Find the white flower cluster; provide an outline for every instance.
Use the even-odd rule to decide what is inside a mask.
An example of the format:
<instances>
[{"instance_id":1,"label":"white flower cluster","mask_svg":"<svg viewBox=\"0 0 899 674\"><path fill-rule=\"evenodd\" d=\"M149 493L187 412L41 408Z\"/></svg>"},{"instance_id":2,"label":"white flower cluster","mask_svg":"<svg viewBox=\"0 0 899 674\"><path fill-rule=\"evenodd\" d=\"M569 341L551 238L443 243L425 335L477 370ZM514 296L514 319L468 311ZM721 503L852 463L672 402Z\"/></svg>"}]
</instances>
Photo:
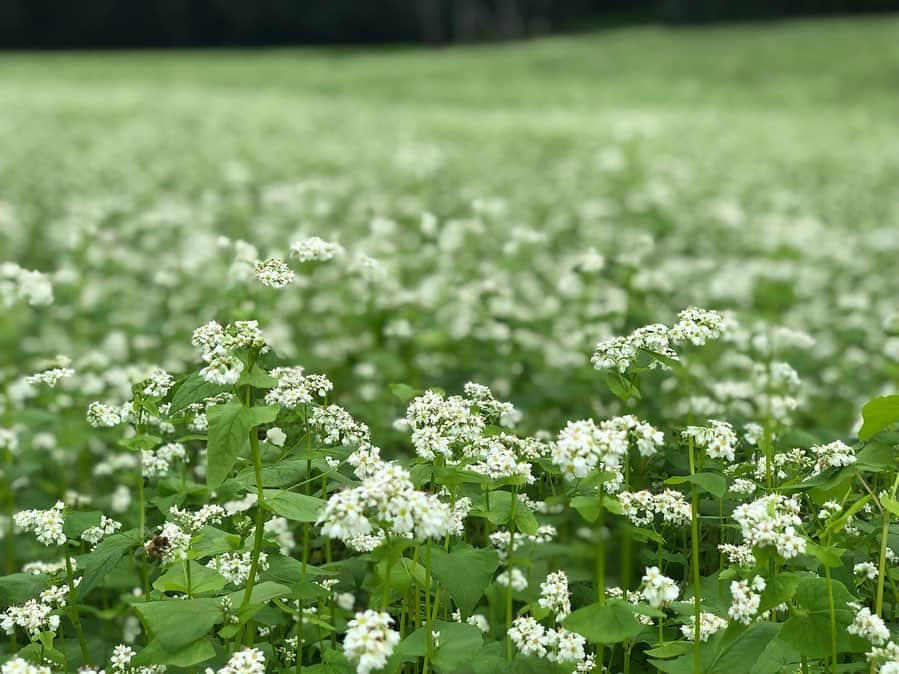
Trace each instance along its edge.
<instances>
[{"instance_id":1,"label":"white flower cluster","mask_svg":"<svg viewBox=\"0 0 899 674\"><path fill-rule=\"evenodd\" d=\"M642 594L645 600L653 607L657 608L665 605L677 599L680 593L677 583L672 579L662 574L658 567L653 566L651 567L646 567L644 575L642 578Z\"/></svg>"},{"instance_id":2,"label":"white flower cluster","mask_svg":"<svg viewBox=\"0 0 899 674\"><path fill-rule=\"evenodd\" d=\"M559 435L551 450L552 463L561 467L564 477L569 480L586 477L596 467L613 469L619 466L628 449L627 433L605 422L597 426L592 419L576 421L569 421Z\"/></svg>"},{"instance_id":3,"label":"white flower cluster","mask_svg":"<svg viewBox=\"0 0 899 674\"><path fill-rule=\"evenodd\" d=\"M318 433L324 444L331 446L341 445L354 446L370 443L370 433L367 425L357 421L344 409L337 405L330 405L326 407L315 407L309 419L309 426Z\"/></svg>"},{"instance_id":4,"label":"white flower cluster","mask_svg":"<svg viewBox=\"0 0 899 674\"><path fill-rule=\"evenodd\" d=\"M292 256L298 259L299 262L303 263L311 261L328 261L344 253L343 247L338 243L326 241L316 236L292 243L290 248Z\"/></svg>"},{"instance_id":5,"label":"white flower cluster","mask_svg":"<svg viewBox=\"0 0 899 674\"><path fill-rule=\"evenodd\" d=\"M691 507L683 493L670 489L666 489L656 495L647 490L643 490L636 492L620 492L617 497L622 507L623 514L637 526L647 526L653 523L656 515L661 516L663 525L682 526L690 523L692 514Z\"/></svg>"},{"instance_id":6,"label":"white flower cluster","mask_svg":"<svg viewBox=\"0 0 899 674\"><path fill-rule=\"evenodd\" d=\"M697 346L702 346L709 340L719 338L725 325L725 319L719 312L690 307L680 312L678 321L672 328L660 323L642 326L626 336L617 336L600 341L596 346L591 361L597 370L616 370L623 373L629 369L641 351L655 353L673 360L678 360L678 353L671 345L688 342ZM657 361L651 361L650 367L663 366Z\"/></svg>"},{"instance_id":7,"label":"white flower cluster","mask_svg":"<svg viewBox=\"0 0 899 674\"><path fill-rule=\"evenodd\" d=\"M63 529L63 511L65 507L62 501L57 501L52 508L45 510L32 509L18 512L14 516L14 524L20 531L33 532L39 542L47 546L54 545L62 545L66 543L67 539Z\"/></svg>"},{"instance_id":8,"label":"white flower cluster","mask_svg":"<svg viewBox=\"0 0 899 674\"><path fill-rule=\"evenodd\" d=\"M612 428L627 431L629 439L633 444L641 456L646 457L653 456L664 445L664 434L656 428L649 424L640 420L635 415L625 415L610 419L606 423Z\"/></svg>"},{"instance_id":9,"label":"white flower cluster","mask_svg":"<svg viewBox=\"0 0 899 674\"><path fill-rule=\"evenodd\" d=\"M224 386L230 386L237 382L244 368L244 363L230 352L236 349L250 349L265 353L268 349L266 342L258 326L258 321L237 321L223 328L217 321L211 321L194 330L191 343L200 351L202 359L207 365L199 371L205 381Z\"/></svg>"},{"instance_id":10,"label":"white flower cluster","mask_svg":"<svg viewBox=\"0 0 899 674\"><path fill-rule=\"evenodd\" d=\"M49 278L41 272L25 269L12 262L0 263L0 303L7 309L20 302L33 306L45 306L53 303L53 289Z\"/></svg>"},{"instance_id":11,"label":"white flower cluster","mask_svg":"<svg viewBox=\"0 0 899 674\"><path fill-rule=\"evenodd\" d=\"M678 322L670 329L670 336L674 342L688 342L696 346L703 346L709 340L718 339L721 335L726 326L726 321L723 315L716 311L700 309L695 307L689 307L678 314Z\"/></svg>"},{"instance_id":12,"label":"white flower cluster","mask_svg":"<svg viewBox=\"0 0 899 674\"><path fill-rule=\"evenodd\" d=\"M856 462L856 457L853 449L841 441L836 441L823 445L816 445L810 448L810 452L813 456L814 462L812 469L812 474L816 475L831 467L843 467L851 465Z\"/></svg>"},{"instance_id":13,"label":"white flower cluster","mask_svg":"<svg viewBox=\"0 0 899 674\"><path fill-rule=\"evenodd\" d=\"M682 436L686 439L692 438L698 447L705 449L708 456L714 459L725 459L731 462L735 461L735 450L738 443L738 438L730 423L712 419L708 421L708 426L701 427L695 426L689 426L682 431Z\"/></svg>"},{"instance_id":14,"label":"white flower cluster","mask_svg":"<svg viewBox=\"0 0 899 674\"><path fill-rule=\"evenodd\" d=\"M751 496L757 490L757 486L755 482L749 479L743 478L735 478L729 487L729 492L741 496Z\"/></svg>"},{"instance_id":15,"label":"white flower cluster","mask_svg":"<svg viewBox=\"0 0 899 674\"><path fill-rule=\"evenodd\" d=\"M0 674L52 674L50 667L43 665L35 665L20 657L16 656L3 663L0 669Z\"/></svg>"},{"instance_id":16,"label":"white flower cluster","mask_svg":"<svg viewBox=\"0 0 899 674\"><path fill-rule=\"evenodd\" d=\"M295 275L284 260L275 257L271 257L263 261L258 261L255 266L254 271L256 278L265 286L278 289L285 287L290 284L295 280Z\"/></svg>"},{"instance_id":17,"label":"white flower cluster","mask_svg":"<svg viewBox=\"0 0 899 674\"><path fill-rule=\"evenodd\" d=\"M92 427L99 428L110 428L119 424L123 421L121 413L119 409L113 406L97 401L90 403L87 409L87 421Z\"/></svg>"},{"instance_id":18,"label":"white flower cluster","mask_svg":"<svg viewBox=\"0 0 899 674\"><path fill-rule=\"evenodd\" d=\"M463 621L478 628L484 634L488 633L490 629L490 625L488 620L485 615L475 613ZM461 615L461 611L459 609L455 609L452 614L452 619L456 622L463 622Z\"/></svg>"},{"instance_id":19,"label":"white flower cluster","mask_svg":"<svg viewBox=\"0 0 899 674\"><path fill-rule=\"evenodd\" d=\"M517 415L517 411L511 402L497 400L489 387L470 381L463 386L464 394L478 409L483 417L504 425L503 420L514 419Z\"/></svg>"},{"instance_id":20,"label":"white flower cluster","mask_svg":"<svg viewBox=\"0 0 899 674\"><path fill-rule=\"evenodd\" d=\"M719 550L728 560L732 564L745 567L750 567L756 564L751 545L738 545L725 543L717 545Z\"/></svg>"},{"instance_id":21,"label":"white flower cluster","mask_svg":"<svg viewBox=\"0 0 899 674\"><path fill-rule=\"evenodd\" d=\"M59 629L60 617L54 613L56 607L51 603L36 599L32 599L19 606L9 606L0 616L0 626L6 634L13 635L17 626L26 631L30 637L37 637L41 632L48 631L55 632Z\"/></svg>"},{"instance_id":22,"label":"white flower cluster","mask_svg":"<svg viewBox=\"0 0 899 674\"><path fill-rule=\"evenodd\" d=\"M761 597L760 593L765 590L766 584L761 576L756 575L751 584L747 580L732 581L730 587L732 603L728 611L730 618L746 625L750 624L758 613Z\"/></svg>"},{"instance_id":23,"label":"white flower cluster","mask_svg":"<svg viewBox=\"0 0 899 674\"><path fill-rule=\"evenodd\" d=\"M246 584L249 577L252 563L252 551L245 552L232 552L224 553L213 558L206 564L207 567L216 571L237 587L241 587ZM264 552L260 552L259 555L257 571L261 573L268 569L268 555Z\"/></svg>"},{"instance_id":24,"label":"white flower cluster","mask_svg":"<svg viewBox=\"0 0 899 674\"><path fill-rule=\"evenodd\" d=\"M865 639L870 642L875 646L881 646L889 640L890 636L890 631L882 619L877 615L872 613L868 607L859 607L853 621L846 629L848 633Z\"/></svg>"},{"instance_id":25,"label":"white flower cluster","mask_svg":"<svg viewBox=\"0 0 899 674\"><path fill-rule=\"evenodd\" d=\"M156 368L150 372L146 379L139 384L143 395L152 398L160 398L165 397L174 384L174 378L162 369Z\"/></svg>"},{"instance_id":26,"label":"white flower cluster","mask_svg":"<svg viewBox=\"0 0 899 674\"><path fill-rule=\"evenodd\" d=\"M233 653L224 667L221 668L216 672L210 668L206 668L205 674L264 674L266 669L265 657L261 650L254 648L244 648L243 650Z\"/></svg>"},{"instance_id":27,"label":"white flower cluster","mask_svg":"<svg viewBox=\"0 0 899 674\"><path fill-rule=\"evenodd\" d=\"M876 579L878 575L878 568L873 562L862 562L854 565L853 570L854 574L870 580Z\"/></svg>"},{"instance_id":28,"label":"white flower cluster","mask_svg":"<svg viewBox=\"0 0 899 674\"><path fill-rule=\"evenodd\" d=\"M176 506L170 507L169 514L180 527L189 532L197 532L209 523L219 524L222 518L227 514L223 506L215 504L207 504L202 506L194 512L182 510Z\"/></svg>"},{"instance_id":29,"label":"white flower cluster","mask_svg":"<svg viewBox=\"0 0 899 674\"><path fill-rule=\"evenodd\" d=\"M62 379L73 377L76 370L66 367L55 367L26 377L25 382L32 385L37 385L44 384L53 389Z\"/></svg>"},{"instance_id":30,"label":"white flower cluster","mask_svg":"<svg viewBox=\"0 0 899 674\"><path fill-rule=\"evenodd\" d=\"M486 424L474 401L457 395L446 397L435 391L429 390L413 399L407 407L406 420L412 432L412 442L417 454L427 460L432 460L439 455L449 460L461 458L462 449L480 438Z\"/></svg>"},{"instance_id":31,"label":"white flower cluster","mask_svg":"<svg viewBox=\"0 0 899 674\"><path fill-rule=\"evenodd\" d=\"M774 454L772 464L772 471L777 480L783 480L793 475L798 475L811 467L813 463L802 449L795 448L788 451ZM768 468L766 455L762 454L757 460L755 470L754 477L760 481L766 480Z\"/></svg>"},{"instance_id":32,"label":"white flower cluster","mask_svg":"<svg viewBox=\"0 0 899 674\"><path fill-rule=\"evenodd\" d=\"M149 555L158 557L165 566L186 559L191 540L191 535L187 533L177 524L173 522L165 522L156 536L145 544L145 549Z\"/></svg>"},{"instance_id":33,"label":"white flower cluster","mask_svg":"<svg viewBox=\"0 0 899 674\"><path fill-rule=\"evenodd\" d=\"M740 525L745 543L752 547L774 547L781 556L788 559L804 553L806 548L806 541L795 529L803 524L800 515L800 503L794 498L788 498L781 494L770 494L747 504L740 504L733 512L733 519Z\"/></svg>"},{"instance_id":34,"label":"white flower cluster","mask_svg":"<svg viewBox=\"0 0 899 674\"><path fill-rule=\"evenodd\" d=\"M415 490L407 470L395 463L382 463L363 479L362 484L357 487L340 491L331 496L317 519L323 534L330 537L345 540L367 535L378 528L383 528L393 534L413 537L419 540L442 537L457 532L453 509L433 494Z\"/></svg>"},{"instance_id":35,"label":"white flower cluster","mask_svg":"<svg viewBox=\"0 0 899 674\"><path fill-rule=\"evenodd\" d=\"M0 428L0 450L8 450L11 454L15 454L18 450L19 446L18 439L18 434L15 429L7 428Z\"/></svg>"},{"instance_id":36,"label":"white flower cluster","mask_svg":"<svg viewBox=\"0 0 899 674\"><path fill-rule=\"evenodd\" d=\"M304 368L300 366L293 367L280 367L272 369L268 374L278 382L266 395L265 402L269 405L278 405L284 408L293 409L300 405L311 404L315 396L323 398L333 389L333 384L326 376L317 374L303 375Z\"/></svg>"},{"instance_id":37,"label":"white flower cluster","mask_svg":"<svg viewBox=\"0 0 899 674\"><path fill-rule=\"evenodd\" d=\"M289 556L296 546L296 541L287 519L283 517L273 517L265 522L263 526L264 533L273 534L276 542L282 555Z\"/></svg>"},{"instance_id":38,"label":"white flower cluster","mask_svg":"<svg viewBox=\"0 0 899 674\"><path fill-rule=\"evenodd\" d=\"M52 575L66 571L66 563L64 558L56 562L51 562L35 561L26 563L21 570L25 573L36 575ZM71 564L74 572L77 568L77 558L71 558Z\"/></svg>"},{"instance_id":39,"label":"white flower cluster","mask_svg":"<svg viewBox=\"0 0 899 674\"><path fill-rule=\"evenodd\" d=\"M714 634L728 626L727 620L715 614L707 612L700 612L700 641L705 642ZM681 631L684 637L689 641L695 641L695 619L690 622L681 626Z\"/></svg>"},{"instance_id":40,"label":"white flower cluster","mask_svg":"<svg viewBox=\"0 0 899 674\"><path fill-rule=\"evenodd\" d=\"M505 433L487 436L477 439L466 448L464 453L472 462L466 466L468 470L488 476L492 479L519 478L530 484L535 481L530 461L539 457L544 451L544 445L538 441L528 438L521 438Z\"/></svg>"},{"instance_id":41,"label":"white flower cluster","mask_svg":"<svg viewBox=\"0 0 899 674\"><path fill-rule=\"evenodd\" d=\"M110 518L105 515L101 515L100 523L96 526L89 527L82 532L80 539L91 545L95 545L106 536L113 534L121 528L122 523Z\"/></svg>"},{"instance_id":42,"label":"white flower cluster","mask_svg":"<svg viewBox=\"0 0 899 674\"><path fill-rule=\"evenodd\" d=\"M879 665L879 674L899 674L899 644L889 641L886 645L881 647L875 646L866 655L869 661L875 664Z\"/></svg>"},{"instance_id":43,"label":"white flower cluster","mask_svg":"<svg viewBox=\"0 0 899 674\"><path fill-rule=\"evenodd\" d=\"M537 531L532 535L516 534L514 537L514 546L512 552L516 551L523 545L528 543L537 544L543 544L551 542L557 534L557 529L552 525L548 524L544 524L539 526ZM508 530L494 531L488 536L491 543L495 548L501 562L505 563L508 559L509 553L510 542L513 538Z\"/></svg>"},{"instance_id":44,"label":"white flower cluster","mask_svg":"<svg viewBox=\"0 0 899 674\"><path fill-rule=\"evenodd\" d=\"M354 619L349 621L343 645L344 653L349 661L355 664L357 674L368 674L372 671L383 668L394 649L400 640L400 633L390 628L393 620L389 613L379 612L370 609L363 612L356 613Z\"/></svg>"},{"instance_id":45,"label":"white flower cluster","mask_svg":"<svg viewBox=\"0 0 899 674\"><path fill-rule=\"evenodd\" d=\"M587 641L580 635L560 627L553 629L548 629L531 616L519 616L514 621L508 632L508 636L519 651L524 655L540 657L555 663L574 663L585 660L584 647Z\"/></svg>"},{"instance_id":46,"label":"white flower cluster","mask_svg":"<svg viewBox=\"0 0 899 674\"><path fill-rule=\"evenodd\" d=\"M570 593L568 585L568 578L565 572L560 570L548 574L545 581L541 583L540 587L541 593L539 600L539 605L553 612L557 621L563 620L571 611L570 598Z\"/></svg>"},{"instance_id":47,"label":"white flower cluster","mask_svg":"<svg viewBox=\"0 0 899 674\"><path fill-rule=\"evenodd\" d=\"M141 464L144 477L151 478L161 476L167 474L171 468L172 463L178 460L184 460L187 456L185 446L181 443L174 442L162 445L156 450L141 450Z\"/></svg>"},{"instance_id":48,"label":"white flower cluster","mask_svg":"<svg viewBox=\"0 0 899 674\"><path fill-rule=\"evenodd\" d=\"M511 585L512 589L517 592L522 592L528 588L528 581L526 576L517 566L510 569L508 568L498 574L495 581L500 587L508 587Z\"/></svg>"}]
</instances>

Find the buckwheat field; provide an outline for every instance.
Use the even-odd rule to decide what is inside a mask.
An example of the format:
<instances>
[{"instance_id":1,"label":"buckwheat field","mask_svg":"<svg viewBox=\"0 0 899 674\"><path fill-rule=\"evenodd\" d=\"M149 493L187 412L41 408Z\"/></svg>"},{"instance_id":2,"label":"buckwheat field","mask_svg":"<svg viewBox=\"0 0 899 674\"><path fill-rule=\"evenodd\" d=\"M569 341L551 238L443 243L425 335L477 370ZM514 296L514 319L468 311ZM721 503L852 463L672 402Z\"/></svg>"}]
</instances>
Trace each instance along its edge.
<instances>
[{"instance_id":1,"label":"buckwheat field","mask_svg":"<svg viewBox=\"0 0 899 674\"><path fill-rule=\"evenodd\" d=\"M0 656L3 674L311 673L664 673L899 672L899 395L899 98L899 20L874 18L703 29L635 28L503 46L362 52L324 50L0 57L0 454Z\"/></svg>"}]
</instances>

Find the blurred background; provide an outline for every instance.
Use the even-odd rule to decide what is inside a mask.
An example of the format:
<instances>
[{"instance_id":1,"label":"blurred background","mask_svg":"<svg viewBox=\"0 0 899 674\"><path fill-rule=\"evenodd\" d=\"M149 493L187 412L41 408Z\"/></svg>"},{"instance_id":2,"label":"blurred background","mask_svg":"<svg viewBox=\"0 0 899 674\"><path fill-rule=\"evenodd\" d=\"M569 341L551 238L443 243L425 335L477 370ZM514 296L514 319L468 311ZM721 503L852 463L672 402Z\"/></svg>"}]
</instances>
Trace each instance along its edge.
<instances>
[{"instance_id":1,"label":"blurred background","mask_svg":"<svg viewBox=\"0 0 899 674\"><path fill-rule=\"evenodd\" d=\"M787 16L882 12L899 9L899 0L382 0L373 3L361 0L332 0L325 2L306 0L82 0L78 2L53 0L1 0L0 5L0 48L85 48L329 44L423 43L436 45L488 40L493 41L634 23L697 23L778 18Z\"/></svg>"}]
</instances>

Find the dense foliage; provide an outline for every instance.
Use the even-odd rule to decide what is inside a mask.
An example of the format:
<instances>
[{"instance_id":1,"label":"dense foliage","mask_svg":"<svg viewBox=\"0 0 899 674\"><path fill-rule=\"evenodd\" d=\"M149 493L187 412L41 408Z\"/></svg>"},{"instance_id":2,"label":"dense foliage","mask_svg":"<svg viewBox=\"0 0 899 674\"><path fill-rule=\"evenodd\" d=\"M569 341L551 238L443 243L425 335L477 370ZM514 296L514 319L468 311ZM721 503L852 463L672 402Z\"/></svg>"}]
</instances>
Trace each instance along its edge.
<instances>
[{"instance_id":1,"label":"dense foliage","mask_svg":"<svg viewBox=\"0 0 899 674\"><path fill-rule=\"evenodd\" d=\"M0 630L3 673L204 671L237 672L688 672L899 671L897 446L899 329L894 276L899 160L891 99L856 48L826 79L784 76L752 91L780 109L729 107L747 93L725 76L754 64L771 34L706 67L703 94L689 93L701 51L660 60L642 81L624 66L594 95L576 64L585 53L646 59L645 44L670 45L655 35L637 34L633 53L618 44L549 43L516 52L340 57L308 54L296 73L277 75L288 54L220 65L192 57L104 64L89 58L54 71L18 58L1 67L0 94L18 104L0 111L8 142L1 166L2 423ZM884 40L882 27L860 24L831 28L836 45ZM834 107L853 72L871 72L866 99ZM476 55L486 67L443 91L431 76L465 73ZM810 48L794 61L797 72L814 73L820 53ZM570 61L570 80L537 66ZM809 36L797 27L773 61ZM404 91L384 87L401 67ZM270 90L246 85L267 71Z\"/></svg>"}]
</instances>

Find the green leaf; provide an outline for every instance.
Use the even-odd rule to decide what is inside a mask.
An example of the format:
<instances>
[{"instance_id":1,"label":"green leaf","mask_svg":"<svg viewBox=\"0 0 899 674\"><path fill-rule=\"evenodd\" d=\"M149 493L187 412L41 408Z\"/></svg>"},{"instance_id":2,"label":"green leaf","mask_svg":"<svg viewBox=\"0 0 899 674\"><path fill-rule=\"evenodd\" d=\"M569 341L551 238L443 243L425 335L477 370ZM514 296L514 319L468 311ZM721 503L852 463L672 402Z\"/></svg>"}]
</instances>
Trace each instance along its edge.
<instances>
[{"instance_id":1,"label":"green leaf","mask_svg":"<svg viewBox=\"0 0 899 674\"><path fill-rule=\"evenodd\" d=\"M775 575L767 581L765 590L762 592L760 601L759 612L763 612L773 608L792 599L798 587L800 579L797 575L790 573L783 572Z\"/></svg>"},{"instance_id":2,"label":"green leaf","mask_svg":"<svg viewBox=\"0 0 899 674\"><path fill-rule=\"evenodd\" d=\"M736 672L745 672L749 664L757 665L759 654L765 650L778 635L781 625L768 622L757 622L752 625L733 640L727 643L717 655L709 667L705 670L706 674L732 674ZM762 671L768 671L763 666ZM775 668L772 673L779 670Z\"/></svg>"},{"instance_id":3,"label":"green leaf","mask_svg":"<svg viewBox=\"0 0 899 674\"><path fill-rule=\"evenodd\" d=\"M881 505L888 511L895 516L899 517L899 501L885 494L880 499Z\"/></svg>"},{"instance_id":4,"label":"green leaf","mask_svg":"<svg viewBox=\"0 0 899 674\"><path fill-rule=\"evenodd\" d=\"M806 542L806 554L814 557L823 564L830 568L834 568L838 567L842 564L841 557L845 553L845 549L839 548L835 546L822 546L811 541Z\"/></svg>"},{"instance_id":5,"label":"green leaf","mask_svg":"<svg viewBox=\"0 0 899 674\"><path fill-rule=\"evenodd\" d=\"M132 452L140 452L146 450L152 450L162 444L162 438L160 437L148 434L139 434L132 437L120 440L118 445Z\"/></svg>"},{"instance_id":6,"label":"green leaf","mask_svg":"<svg viewBox=\"0 0 899 674\"><path fill-rule=\"evenodd\" d=\"M64 514L63 531L69 539L79 539L84 530L99 525L102 513L98 511L66 511Z\"/></svg>"},{"instance_id":7,"label":"green leaf","mask_svg":"<svg viewBox=\"0 0 899 674\"><path fill-rule=\"evenodd\" d=\"M154 639L133 658L131 664L137 666L161 664L183 668L189 668L215 657L215 649L209 639L204 637L179 649L173 651L166 648L160 639Z\"/></svg>"},{"instance_id":8,"label":"green leaf","mask_svg":"<svg viewBox=\"0 0 899 674\"><path fill-rule=\"evenodd\" d=\"M197 373L192 373L177 385L173 392L169 414L173 415L188 406L227 391L229 387L207 382Z\"/></svg>"},{"instance_id":9,"label":"green leaf","mask_svg":"<svg viewBox=\"0 0 899 674\"><path fill-rule=\"evenodd\" d=\"M785 671L789 671L789 666L793 665L792 670L796 669L795 665L800 662L801 656L797 650L779 638L774 638L768 644L757 656L756 660L748 674L775 674Z\"/></svg>"},{"instance_id":10,"label":"green leaf","mask_svg":"<svg viewBox=\"0 0 899 674\"><path fill-rule=\"evenodd\" d=\"M134 608L143 617L148 627L160 643L160 647L170 652L176 652L207 635L212 628L223 621L223 615L220 605L220 598L202 598L200 599L173 599L134 604Z\"/></svg>"},{"instance_id":11,"label":"green leaf","mask_svg":"<svg viewBox=\"0 0 899 674\"><path fill-rule=\"evenodd\" d=\"M618 372L608 372L605 377L606 383L613 394L621 400L626 402L632 398L639 400L641 396L639 389L634 382Z\"/></svg>"},{"instance_id":12,"label":"green leaf","mask_svg":"<svg viewBox=\"0 0 899 674\"><path fill-rule=\"evenodd\" d=\"M431 559L432 574L449 592L464 617L470 616L492 579L499 562L496 552L491 548L476 548L464 543L454 547L448 554L442 547L432 546Z\"/></svg>"},{"instance_id":13,"label":"green leaf","mask_svg":"<svg viewBox=\"0 0 899 674\"><path fill-rule=\"evenodd\" d=\"M250 386L261 389L271 389L277 385L277 380L270 376L263 370L254 364L253 370L249 371L244 370L241 374L236 386Z\"/></svg>"},{"instance_id":14,"label":"green leaf","mask_svg":"<svg viewBox=\"0 0 899 674\"><path fill-rule=\"evenodd\" d=\"M103 582L106 575L118 564L120 560L134 548L142 543L138 529L117 533L106 537L89 553L78 558L78 567L83 570L82 581L79 587L79 596L84 597L92 589Z\"/></svg>"},{"instance_id":15,"label":"green leaf","mask_svg":"<svg viewBox=\"0 0 899 674\"><path fill-rule=\"evenodd\" d=\"M655 360L663 364L675 372L681 373L685 372L683 364L679 361L654 351L646 349L640 349L643 351Z\"/></svg>"},{"instance_id":16,"label":"green leaf","mask_svg":"<svg viewBox=\"0 0 899 674\"><path fill-rule=\"evenodd\" d=\"M225 404L213 406L207 412L208 423L207 462L207 485L211 488L218 486L226 479L247 441L249 431L259 425L273 421L278 415L278 407L245 407L235 399Z\"/></svg>"},{"instance_id":17,"label":"green leaf","mask_svg":"<svg viewBox=\"0 0 899 674\"><path fill-rule=\"evenodd\" d=\"M264 603L274 598L284 596L290 594L290 588L284 585L270 581L265 581L254 586L252 592L250 600L250 604L259 604ZM242 603L244 590L240 590L230 594L233 606L238 606Z\"/></svg>"},{"instance_id":18,"label":"green leaf","mask_svg":"<svg viewBox=\"0 0 899 674\"><path fill-rule=\"evenodd\" d=\"M507 524L511 521L512 513L513 494L508 491L496 490L489 492L489 510L481 509L473 512L473 516L485 517L492 523L498 525ZM530 535L536 533L538 526L536 519L521 499L515 496L515 525L520 532Z\"/></svg>"},{"instance_id":19,"label":"green leaf","mask_svg":"<svg viewBox=\"0 0 899 674\"><path fill-rule=\"evenodd\" d=\"M303 494L277 489L267 489L263 491L265 506L277 514L293 521L304 522L315 522L319 513L326 503L323 499Z\"/></svg>"},{"instance_id":20,"label":"green leaf","mask_svg":"<svg viewBox=\"0 0 899 674\"><path fill-rule=\"evenodd\" d=\"M727 491L727 482L725 478L719 474L706 472L701 472L693 475L683 476L674 476L665 480L665 484L678 485L676 484L690 483L695 484L700 490L711 494L717 498L723 498Z\"/></svg>"},{"instance_id":21,"label":"green leaf","mask_svg":"<svg viewBox=\"0 0 899 674\"><path fill-rule=\"evenodd\" d=\"M297 559L280 555L269 555L269 568L260 575L263 579L286 585L295 585L303 579L303 566L301 561ZM339 575L339 571L328 571L307 563L305 573L308 578L334 577Z\"/></svg>"},{"instance_id":22,"label":"green leaf","mask_svg":"<svg viewBox=\"0 0 899 674\"><path fill-rule=\"evenodd\" d=\"M780 635L780 639L806 657L818 658L828 656L831 650L829 606L829 598L826 578L805 577L800 579L794 599L797 605L803 610L791 616L783 625ZM848 602L855 600L843 584L835 580L831 582L833 594L837 632L838 650L855 650L845 628L854 619L854 613L847 606Z\"/></svg>"},{"instance_id":23,"label":"green leaf","mask_svg":"<svg viewBox=\"0 0 899 674\"><path fill-rule=\"evenodd\" d=\"M859 439L863 441L867 440L877 433L899 420L899 395L891 395L874 398L862 407L863 425L859 432Z\"/></svg>"},{"instance_id":24,"label":"green leaf","mask_svg":"<svg viewBox=\"0 0 899 674\"><path fill-rule=\"evenodd\" d=\"M519 499L518 506L515 513L515 524L518 531L526 535L533 535L537 533L539 525L535 517L528 507Z\"/></svg>"},{"instance_id":25,"label":"green leaf","mask_svg":"<svg viewBox=\"0 0 899 674\"><path fill-rule=\"evenodd\" d=\"M462 666L471 662L483 645L483 635L477 627L464 623L436 621L436 628L440 633L440 644L434 655L433 662L435 670L448 674L455 672Z\"/></svg>"},{"instance_id":26,"label":"green leaf","mask_svg":"<svg viewBox=\"0 0 899 674\"><path fill-rule=\"evenodd\" d=\"M21 604L38 595L48 585L48 577L44 575L39 575L27 573L16 573L6 576L0 576L0 607L4 608L14 604Z\"/></svg>"},{"instance_id":27,"label":"green leaf","mask_svg":"<svg viewBox=\"0 0 899 674\"><path fill-rule=\"evenodd\" d=\"M626 603L615 600L610 600L604 606L596 603L575 611L567 616L563 621L563 627L582 635L590 642L607 644L616 643L633 639L642 631L643 627L636 619L633 611Z\"/></svg>"},{"instance_id":28,"label":"green leaf","mask_svg":"<svg viewBox=\"0 0 899 674\"><path fill-rule=\"evenodd\" d=\"M422 392L408 385L401 383L390 383L390 389L393 394L404 403L421 394Z\"/></svg>"},{"instance_id":29,"label":"green leaf","mask_svg":"<svg viewBox=\"0 0 899 674\"><path fill-rule=\"evenodd\" d=\"M263 466L261 471L263 486L270 488L281 488L297 484L306 478L306 460L284 460L274 464ZM233 479L245 487L251 487L255 490L255 472L252 467L248 467L237 474Z\"/></svg>"},{"instance_id":30,"label":"green leaf","mask_svg":"<svg viewBox=\"0 0 899 674\"><path fill-rule=\"evenodd\" d=\"M895 465L896 460L893 445L881 442L873 442L862 449L856 454L857 460L855 466L859 471L876 472L892 469Z\"/></svg>"},{"instance_id":31,"label":"green leaf","mask_svg":"<svg viewBox=\"0 0 899 674\"><path fill-rule=\"evenodd\" d=\"M189 585L191 594L198 595L209 593L214 593L221 589L227 584L227 580L216 571L195 561L190 561L190 585L188 581L185 564L174 564L161 576L153 582L153 587L162 592L174 592L187 594Z\"/></svg>"},{"instance_id":32,"label":"green leaf","mask_svg":"<svg viewBox=\"0 0 899 674\"><path fill-rule=\"evenodd\" d=\"M188 557L192 559L200 559L217 555L227 552L232 552L240 548L242 541L239 535L229 533L211 526L207 525L192 539Z\"/></svg>"},{"instance_id":33,"label":"green leaf","mask_svg":"<svg viewBox=\"0 0 899 674\"><path fill-rule=\"evenodd\" d=\"M435 670L447 674L458 672L466 665L472 663L483 647L483 635L477 627L464 623L434 621L432 629L439 632L439 646L436 650L432 661ZM391 661L397 664L424 656L427 650L427 628L423 627L408 635L397 647Z\"/></svg>"},{"instance_id":34,"label":"green leaf","mask_svg":"<svg viewBox=\"0 0 899 674\"><path fill-rule=\"evenodd\" d=\"M579 495L571 498L570 503L571 507L577 511L583 519L590 523L595 522L599 515L599 506L597 496Z\"/></svg>"},{"instance_id":35,"label":"green leaf","mask_svg":"<svg viewBox=\"0 0 899 674\"><path fill-rule=\"evenodd\" d=\"M693 645L689 642L683 641L675 641L666 643L657 647L644 651L644 654L650 657L663 659L677 657L692 652Z\"/></svg>"}]
</instances>

